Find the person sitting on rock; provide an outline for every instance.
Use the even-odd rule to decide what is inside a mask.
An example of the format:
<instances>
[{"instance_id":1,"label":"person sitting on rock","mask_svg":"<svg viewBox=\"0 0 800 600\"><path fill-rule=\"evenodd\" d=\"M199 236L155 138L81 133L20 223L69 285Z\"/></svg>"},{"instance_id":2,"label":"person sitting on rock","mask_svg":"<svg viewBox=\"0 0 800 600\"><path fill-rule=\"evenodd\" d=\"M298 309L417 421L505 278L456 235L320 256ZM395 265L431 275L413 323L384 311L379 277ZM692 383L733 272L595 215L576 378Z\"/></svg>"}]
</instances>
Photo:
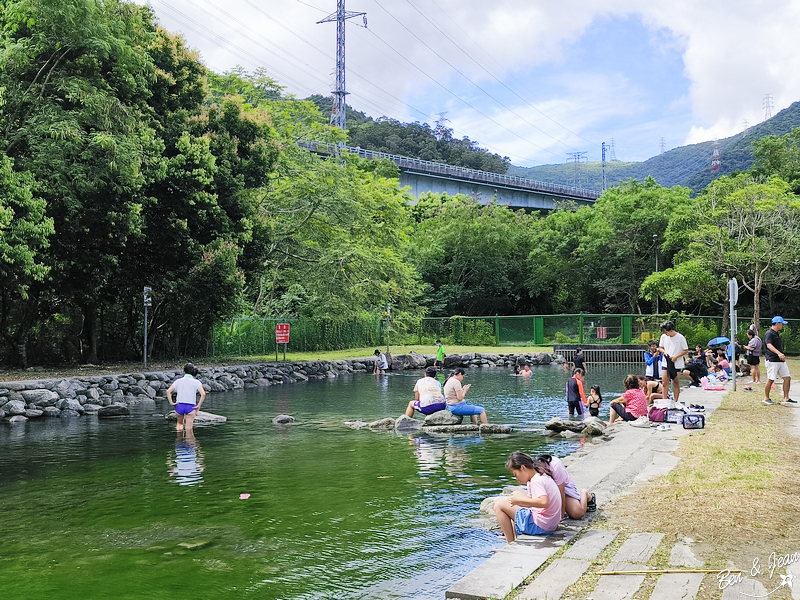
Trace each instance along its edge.
<instances>
[{"instance_id":1,"label":"person sitting on rock","mask_svg":"<svg viewBox=\"0 0 800 600\"><path fill-rule=\"evenodd\" d=\"M508 544L516 540L518 534L537 535L546 535L554 533L558 526L562 517L561 494L544 461L536 460L522 452L517 452L511 454L506 464L506 469L513 474L519 483L527 486L527 493L520 490L513 491L509 497L502 497L495 502L494 511L503 534Z\"/></svg>"},{"instance_id":2,"label":"person sitting on rock","mask_svg":"<svg viewBox=\"0 0 800 600\"><path fill-rule=\"evenodd\" d=\"M437 369L434 367L428 367L425 372L425 376L417 381L414 387L415 400L409 402L405 412L406 416L413 418L415 410L420 412L424 415L429 415L445 409L446 405L441 383L436 379Z\"/></svg>"},{"instance_id":3,"label":"person sitting on rock","mask_svg":"<svg viewBox=\"0 0 800 600\"><path fill-rule=\"evenodd\" d=\"M560 458L547 454L536 457L547 465L554 481L560 490L563 513L574 519L581 519L588 512L596 511L596 495L583 488L579 493L574 482Z\"/></svg>"},{"instance_id":4,"label":"person sitting on rock","mask_svg":"<svg viewBox=\"0 0 800 600\"><path fill-rule=\"evenodd\" d=\"M470 416L472 423L477 424L479 416L481 424L488 424L488 419L484 407L480 406L467 404L465 401L465 395L470 388L471 384L462 387L462 382L466 373L463 368L458 368L446 382L443 389L446 403L446 408L453 414L461 416Z\"/></svg>"},{"instance_id":5,"label":"person sitting on rock","mask_svg":"<svg viewBox=\"0 0 800 600\"><path fill-rule=\"evenodd\" d=\"M624 386L626 390L621 397L616 398L611 401L610 410L609 425L613 424L617 419L621 419L625 421L634 421L648 414L647 399L644 392L640 387L640 383L638 375L629 374L624 381Z\"/></svg>"}]
</instances>

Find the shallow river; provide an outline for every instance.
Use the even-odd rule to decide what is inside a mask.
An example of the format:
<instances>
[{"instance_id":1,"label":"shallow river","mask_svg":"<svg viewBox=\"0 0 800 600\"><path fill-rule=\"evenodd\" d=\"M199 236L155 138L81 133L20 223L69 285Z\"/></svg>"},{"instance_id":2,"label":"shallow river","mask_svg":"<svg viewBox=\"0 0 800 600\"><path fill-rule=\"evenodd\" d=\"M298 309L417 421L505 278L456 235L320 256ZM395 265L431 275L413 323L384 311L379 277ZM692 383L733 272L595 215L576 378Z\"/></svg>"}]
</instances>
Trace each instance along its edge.
<instances>
[{"instance_id":1,"label":"shallow river","mask_svg":"<svg viewBox=\"0 0 800 600\"><path fill-rule=\"evenodd\" d=\"M486 406L490 422L514 424L515 433L505 436L397 434L348 429L343 420L370 420L402 414L419 372L378 376L358 374L333 379L208 396L204 409L229 417L226 424L195 428L194 442L186 442L150 408L126 419L98 421L95 417L41 420L20 424L0 424L0 590L7 599L93 599L256 598L260 599L443 598L445 589L484 560L502 540L481 527L478 509L481 499L497 493L512 480L503 465L508 454L516 449L567 454L578 444L554 441L537 433L549 417L567 414L563 391L568 374L559 367L537 367L533 379L511 378L506 370L470 369L465 380L473 384L467 400ZM607 404L631 366L591 368L587 384L600 383ZM279 427L270 422L279 412L296 416L297 424ZM155 412L167 412L165 400Z\"/></svg>"}]
</instances>

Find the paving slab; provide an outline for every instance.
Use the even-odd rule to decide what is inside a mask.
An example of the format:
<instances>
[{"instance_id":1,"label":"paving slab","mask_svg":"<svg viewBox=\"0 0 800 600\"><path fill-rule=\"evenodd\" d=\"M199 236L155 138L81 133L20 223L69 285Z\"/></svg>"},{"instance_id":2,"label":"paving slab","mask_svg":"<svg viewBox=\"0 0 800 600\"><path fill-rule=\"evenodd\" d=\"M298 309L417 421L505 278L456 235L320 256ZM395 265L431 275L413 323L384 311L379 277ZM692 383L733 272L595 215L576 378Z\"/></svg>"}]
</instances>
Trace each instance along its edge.
<instances>
[{"instance_id":1,"label":"paving slab","mask_svg":"<svg viewBox=\"0 0 800 600\"><path fill-rule=\"evenodd\" d=\"M698 592L704 576L702 573L671 573L669 574L663 574L659 577L654 590L649 600L693 600L696 596Z\"/></svg>"},{"instance_id":2,"label":"paving slab","mask_svg":"<svg viewBox=\"0 0 800 600\"><path fill-rule=\"evenodd\" d=\"M690 540L685 539L678 542L672 547L669 563L670 566L680 567L697 568L703 567L704 563L696 557L690 546Z\"/></svg>"},{"instance_id":3,"label":"paving slab","mask_svg":"<svg viewBox=\"0 0 800 600\"><path fill-rule=\"evenodd\" d=\"M618 536L618 531L612 530L589 530L563 555L567 558L578 559L594 559Z\"/></svg>"},{"instance_id":4,"label":"paving slab","mask_svg":"<svg viewBox=\"0 0 800 600\"><path fill-rule=\"evenodd\" d=\"M523 589L519 597L522 600L558 600L569 586L575 583L586 571L590 565L589 560L581 560L560 558L553 561L533 582Z\"/></svg>"},{"instance_id":5,"label":"paving slab","mask_svg":"<svg viewBox=\"0 0 800 600\"><path fill-rule=\"evenodd\" d=\"M647 575L641 574L635 574L633 575L607 575L601 576L591 595L592 600L628 600L634 596ZM624 562L612 562L606 567L605 571L632 571L645 570L648 568L643 565Z\"/></svg>"},{"instance_id":6,"label":"paving slab","mask_svg":"<svg viewBox=\"0 0 800 600\"><path fill-rule=\"evenodd\" d=\"M513 543L494 553L491 557L449 588L444 597L465 600L484 600L490 598L502 598L518 586L537 569L549 559L559 548L553 546L541 548L531 545Z\"/></svg>"},{"instance_id":7,"label":"paving slab","mask_svg":"<svg viewBox=\"0 0 800 600\"><path fill-rule=\"evenodd\" d=\"M743 600L748 597L766 597L767 591L761 583L755 580L745 578L741 582L729 586L724 589L722 596L722 600Z\"/></svg>"},{"instance_id":8,"label":"paving slab","mask_svg":"<svg viewBox=\"0 0 800 600\"><path fill-rule=\"evenodd\" d=\"M657 533L637 533L631 534L613 558L614 562L625 562L643 564L647 562L650 558L663 538L665 534Z\"/></svg>"}]
</instances>

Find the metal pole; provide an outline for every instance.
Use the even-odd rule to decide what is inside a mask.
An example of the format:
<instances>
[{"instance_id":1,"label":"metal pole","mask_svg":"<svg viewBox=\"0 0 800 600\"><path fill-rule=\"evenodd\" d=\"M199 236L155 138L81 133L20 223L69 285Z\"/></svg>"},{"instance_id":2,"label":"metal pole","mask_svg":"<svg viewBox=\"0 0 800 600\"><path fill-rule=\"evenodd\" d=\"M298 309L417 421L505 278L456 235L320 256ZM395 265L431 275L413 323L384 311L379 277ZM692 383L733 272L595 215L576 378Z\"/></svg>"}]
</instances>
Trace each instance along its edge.
<instances>
[{"instance_id":1,"label":"metal pole","mask_svg":"<svg viewBox=\"0 0 800 600\"><path fill-rule=\"evenodd\" d=\"M655 272L658 273L658 245L657 241L658 239L658 235L654 233L653 238L655 249ZM659 313L659 299L657 294L656 297L656 315L660 314Z\"/></svg>"},{"instance_id":2,"label":"metal pole","mask_svg":"<svg viewBox=\"0 0 800 600\"><path fill-rule=\"evenodd\" d=\"M731 362L733 363L731 367L731 379L733 386L733 390L736 391L736 364L734 340L737 329L737 316L735 308L738 301L738 284L737 279L733 278L728 281L729 287L729 291L730 329L730 338Z\"/></svg>"},{"instance_id":3,"label":"metal pole","mask_svg":"<svg viewBox=\"0 0 800 600\"><path fill-rule=\"evenodd\" d=\"M147 360L148 338L148 308L145 303L144 312L144 350L143 354L144 360L144 369L147 370Z\"/></svg>"}]
</instances>

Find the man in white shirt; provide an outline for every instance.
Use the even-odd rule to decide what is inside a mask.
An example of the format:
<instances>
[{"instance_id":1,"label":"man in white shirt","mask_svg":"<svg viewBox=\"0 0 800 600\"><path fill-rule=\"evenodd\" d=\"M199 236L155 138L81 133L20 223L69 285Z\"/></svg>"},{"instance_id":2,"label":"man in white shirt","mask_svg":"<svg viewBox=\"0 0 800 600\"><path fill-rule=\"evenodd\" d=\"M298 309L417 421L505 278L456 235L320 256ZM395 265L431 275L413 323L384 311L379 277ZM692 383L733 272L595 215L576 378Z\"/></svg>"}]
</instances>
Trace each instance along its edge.
<instances>
[{"instance_id":1,"label":"man in white shirt","mask_svg":"<svg viewBox=\"0 0 800 600\"><path fill-rule=\"evenodd\" d=\"M664 359L664 363L662 366L662 385L665 392L669 391L669 382L672 381L673 387L673 398L675 402L679 402L680 388L680 376L685 364L684 358L689 352L686 338L675 330L673 321L665 321L661 326L662 333L659 343L659 349Z\"/></svg>"},{"instance_id":2,"label":"man in white shirt","mask_svg":"<svg viewBox=\"0 0 800 600\"><path fill-rule=\"evenodd\" d=\"M437 371L435 367L428 367L425 372L425 376L417 381L414 388L415 400L409 402L405 414L409 417L413 417L415 409L425 415L429 415L438 411L444 410L446 406L441 384L436 378Z\"/></svg>"}]
</instances>

